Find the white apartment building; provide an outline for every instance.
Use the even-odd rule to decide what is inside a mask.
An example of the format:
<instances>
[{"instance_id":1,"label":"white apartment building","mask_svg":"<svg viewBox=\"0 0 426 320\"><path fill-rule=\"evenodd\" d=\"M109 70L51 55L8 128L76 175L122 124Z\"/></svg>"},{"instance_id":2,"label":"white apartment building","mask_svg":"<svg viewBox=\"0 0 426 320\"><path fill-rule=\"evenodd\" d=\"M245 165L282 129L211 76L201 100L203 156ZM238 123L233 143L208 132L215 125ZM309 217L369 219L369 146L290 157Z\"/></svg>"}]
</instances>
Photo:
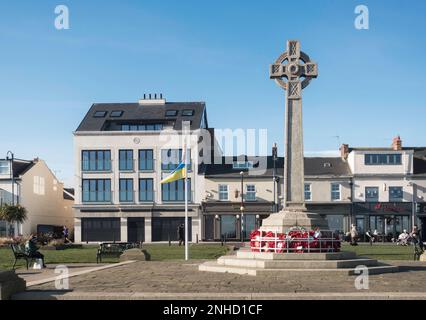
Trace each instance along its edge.
<instances>
[{"instance_id":1,"label":"white apartment building","mask_svg":"<svg viewBox=\"0 0 426 320\"><path fill-rule=\"evenodd\" d=\"M133 103L93 104L74 134L74 151L76 168L75 179L76 190L74 212L75 242L95 242L110 241L133 242L151 242L177 240L177 226L184 222L184 184L183 180L161 185L160 181L174 170L182 159L182 124L185 120L190 123L192 138L198 141L199 129L208 129L206 107L204 102L167 102L160 95L150 96ZM198 173L198 148L193 148L190 153L191 167L189 174L190 191L188 191L189 205L190 241L201 240L200 206L204 180Z\"/></svg>"},{"instance_id":2,"label":"white apartment building","mask_svg":"<svg viewBox=\"0 0 426 320\"><path fill-rule=\"evenodd\" d=\"M425 219L426 214L424 205L426 194L426 148L403 147L400 137L395 137L390 148L350 148L347 144L341 147L342 157L347 160L353 175L352 201L353 203L352 222L357 225L358 230L363 234L368 230L376 230L388 240L395 237L405 229L410 231L415 223L424 230L426 228Z\"/></svg>"},{"instance_id":3,"label":"white apartment building","mask_svg":"<svg viewBox=\"0 0 426 320\"><path fill-rule=\"evenodd\" d=\"M22 224L9 224L4 221L0 221L0 237L18 236L19 235L28 236L33 233L43 233L57 231L59 234L65 224L72 231L73 227L73 212L72 207L74 202L72 189L64 189L63 183L61 183L43 160L39 159L30 160L10 159L4 159L0 161L0 205L5 203L10 204L19 204L27 209L27 220Z\"/></svg>"}]
</instances>

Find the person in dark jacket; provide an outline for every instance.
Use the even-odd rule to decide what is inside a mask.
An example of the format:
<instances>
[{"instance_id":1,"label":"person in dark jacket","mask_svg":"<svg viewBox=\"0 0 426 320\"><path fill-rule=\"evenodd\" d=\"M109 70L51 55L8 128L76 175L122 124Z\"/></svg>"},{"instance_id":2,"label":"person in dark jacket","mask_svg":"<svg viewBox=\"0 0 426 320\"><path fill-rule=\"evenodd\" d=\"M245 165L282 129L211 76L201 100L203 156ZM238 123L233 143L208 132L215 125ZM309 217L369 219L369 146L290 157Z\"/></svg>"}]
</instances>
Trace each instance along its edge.
<instances>
[{"instance_id":1,"label":"person in dark jacket","mask_svg":"<svg viewBox=\"0 0 426 320\"><path fill-rule=\"evenodd\" d=\"M28 255L33 258L42 260L43 268L47 268L46 267L44 260L44 255L38 251L37 243L37 239L36 236L32 235L31 236L27 241L25 244L25 250Z\"/></svg>"},{"instance_id":2,"label":"person in dark jacket","mask_svg":"<svg viewBox=\"0 0 426 320\"><path fill-rule=\"evenodd\" d=\"M181 246L185 241L185 227L183 223L179 225L177 229L177 233L179 242L179 246Z\"/></svg>"},{"instance_id":3,"label":"person in dark jacket","mask_svg":"<svg viewBox=\"0 0 426 320\"><path fill-rule=\"evenodd\" d=\"M420 260L420 256L423 254L424 250L423 241L421 238L421 233L419 229L418 231L418 227L419 226L415 225L410 235L412 243L414 246L414 259L415 261L419 261Z\"/></svg>"}]
</instances>

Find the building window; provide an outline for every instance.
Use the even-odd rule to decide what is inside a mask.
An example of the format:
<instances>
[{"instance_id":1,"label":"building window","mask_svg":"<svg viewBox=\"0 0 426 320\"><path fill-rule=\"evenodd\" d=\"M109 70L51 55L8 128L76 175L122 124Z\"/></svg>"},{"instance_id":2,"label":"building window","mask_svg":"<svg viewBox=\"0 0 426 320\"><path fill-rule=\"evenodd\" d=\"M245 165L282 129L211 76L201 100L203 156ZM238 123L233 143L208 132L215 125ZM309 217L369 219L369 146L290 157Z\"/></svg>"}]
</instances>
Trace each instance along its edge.
<instances>
[{"instance_id":1,"label":"building window","mask_svg":"<svg viewBox=\"0 0 426 320\"><path fill-rule=\"evenodd\" d=\"M112 111L110 115L110 117L114 118L118 118L122 116L123 115L123 111L118 111L119 110L115 111Z\"/></svg>"},{"instance_id":2,"label":"building window","mask_svg":"<svg viewBox=\"0 0 426 320\"><path fill-rule=\"evenodd\" d=\"M153 155L153 150L139 150L139 170L142 171L152 171L154 166L153 163L154 162Z\"/></svg>"},{"instance_id":3,"label":"building window","mask_svg":"<svg viewBox=\"0 0 426 320\"><path fill-rule=\"evenodd\" d=\"M228 185L219 185L219 200L222 201L227 201L229 200L228 189Z\"/></svg>"},{"instance_id":4,"label":"building window","mask_svg":"<svg viewBox=\"0 0 426 320\"><path fill-rule=\"evenodd\" d=\"M305 201L311 201L312 199L311 184L307 183L304 186L304 195Z\"/></svg>"},{"instance_id":5,"label":"building window","mask_svg":"<svg viewBox=\"0 0 426 320\"><path fill-rule=\"evenodd\" d=\"M82 150L82 171L111 171L111 152L108 150Z\"/></svg>"},{"instance_id":6,"label":"building window","mask_svg":"<svg viewBox=\"0 0 426 320\"><path fill-rule=\"evenodd\" d=\"M167 110L165 114L166 117L173 117L177 116L178 112L177 110Z\"/></svg>"},{"instance_id":7,"label":"building window","mask_svg":"<svg viewBox=\"0 0 426 320\"><path fill-rule=\"evenodd\" d=\"M377 187L366 187L365 190L365 194L366 202L378 202L379 196L379 188Z\"/></svg>"},{"instance_id":8,"label":"building window","mask_svg":"<svg viewBox=\"0 0 426 320\"><path fill-rule=\"evenodd\" d=\"M249 169L253 168L253 162L251 161L240 162L238 161L234 161L233 164L233 169L238 169L236 170L245 169Z\"/></svg>"},{"instance_id":9,"label":"building window","mask_svg":"<svg viewBox=\"0 0 426 320\"><path fill-rule=\"evenodd\" d=\"M83 202L111 202L111 179L83 179L82 186Z\"/></svg>"},{"instance_id":10,"label":"building window","mask_svg":"<svg viewBox=\"0 0 426 320\"><path fill-rule=\"evenodd\" d=\"M33 190L34 194L39 195L45 195L45 177L35 176L33 178Z\"/></svg>"},{"instance_id":11,"label":"building window","mask_svg":"<svg viewBox=\"0 0 426 320\"><path fill-rule=\"evenodd\" d=\"M161 167L163 171L172 171L176 169L179 164L183 161L182 156L182 149L165 149L161 150ZM189 148L188 150L188 154L189 152L188 159L189 164L188 167L188 171L191 170L191 156Z\"/></svg>"},{"instance_id":12,"label":"building window","mask_svg":"<svg viewBox=\"0 0 426 320\"><path fill-rule=\"evenodd\" d=\"M181 202L185 200L184 187L185 181L186 180L182 179L167 184L163 184L162 187L162 201L167 202ZM188 188L187 192L188 196L188 201L191 201L191 179L188 179Z\"/></svg>"},{"instance_id":13,"label":"building window","mask_svg":"<svg viewBox=\"0 0 426 320\"><path fill-rule=\"evenodd\" d=\"M152 124L121 124L121 131L159 131L163 130L163 124L158 123L154 123Z\"/></svg>"},{"instance_id":14,"label":"building window","mask_svg":"<svg viewBox=\"0 0 426 320\"><path fill-rule=\"evenodd\" d=\"M0 161L0 175L9 175L11 174L9 166L9 161Z\"/></svg>"},{"instance_id":15,"label":"building window","mask_svg":"<svg viewBox=\"0 0 426 320\"><path fill-rule=\"evenodd\" d=\"M245 200L248 201L256 201L256 189L255 185L247 185L246 188L246 193Z\"/></svg>"},{"instance_id":16,"label":"building window","mask_svg":"<svg viewBox=\"0 0 426 320\"><path fill-rule=\"evenodd\" d=\"M122 171L132 171L133 169L133 150L120 150L119 153L119 170Z\"/></svg>"},{"instance_id":17,"label":"building window","mask_svg":"<svg viewBox=\"0 0 426 320\"><path fill-rule=\"evenodd\" d=\"M105 111L96 111L93 116L93 117L98 118L104 118L106 116L107 112Z\"/></svg>"},{"instance_id":18,"label":"building window","mask_svg":"<svg viewBox=\"0 0 426 320\"><path fill-rule=\"evenodd\" d=\"M398 202L403 200L403 188L401 187L389 187L389 201L392 202Z\"/></svg>"},{"instance_id":19,"label":"building window","mask_svg":"<svg viewBox=\"0 0 426 320\"><path fill-rule=\"evenodd\" d=\"M133 179L120 179L119 184L120 190L120 194L119 198L120 202L133 202L134 200L133 196L134 192L133 187Z\"/></svg>"},{"instance_id":20,"label":"building window","mask_svg":"<svg viewBox=\"0 0 426 320\"><path fill-rule=\"evenodd\" d=\"M332 201L337 201L341 200L341 185L336 183L332 183L334 184L331 184L331 197Z\"/></svg>"},{"instance_id":21,"label":"building window","mask_svg":"<svg viewBox=\"0 0 426 320\"><path fill-rule=\"evenodd\" d=\"M192 109L186 109L182 111L182 116L193 116L194 114L194 110Z\"/></svg>"},{"instance_id":22,"label":"building window","mask_svg":"<svg viewBox=\"0 0 426 320\"><path fill-rule=\"evenodd\" d=\"M153 194L154 194L153 187L153 179L140 179L139 182L139 198L140 202L153 202L154 197Z\"/></svg>"},{"instance_id":23,"label":"building window","mask_svg":"<svg viewBox=\"0 0 426 320\"><path fill-rule=\"evenodd\" d=\"M402 163L402 154L365 154L365 165L401 165Z\"/></svg>"}]
</instances>

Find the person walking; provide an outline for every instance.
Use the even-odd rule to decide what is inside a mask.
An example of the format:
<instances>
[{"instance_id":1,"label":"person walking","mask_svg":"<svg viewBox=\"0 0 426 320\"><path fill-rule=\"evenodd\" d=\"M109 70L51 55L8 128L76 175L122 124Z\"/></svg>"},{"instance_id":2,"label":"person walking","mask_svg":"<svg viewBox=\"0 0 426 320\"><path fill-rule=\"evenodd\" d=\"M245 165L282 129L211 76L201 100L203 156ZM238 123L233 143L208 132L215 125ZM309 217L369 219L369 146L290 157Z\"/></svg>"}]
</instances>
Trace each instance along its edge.
<instances>
[{"instance_id":1,"label":"person walking","mask_svg":"<svg viewBox=\"0 0 426 320\"><path fill-rule=\"evenodd\" d=\"M179 246L181 246L185 241L185 227L183 223L179 225L177 229L177 233L179 242Z\"/></svg>"},{"instance_id":2,"label":"person walking","mask_svg":"<svg viewBox=\"0 0 426 320\"><path fill-rule=\"evenodd\" d=\"M358 245L357 240L358 236L358 232L355 225L353 224L352 223L351 230L351 244L352 246L356 246Z\"/></svg>"},{"instance_id":3,"label":"person walking","mask_svg":"<svg viewBox=\"0 0 426 320\"><path fill-rule=\"evenodd\" d=\"M63 228L63 232L62 230L64 241L64 243L68 243L72 241L69 240L69 231L68 229L64 224Z\"/></svg>"},{"instance_id":4,"label":"person walking","mask_svg":"<svg viewBox=\"0 0 426 320\"><path fill-rule=\"evenodd\" d=\"M371 230L368 230L366 233L366 235L368 239L371 246L373 245L374 239L375 241L373 234L372 236Z\"/></svg>"},{"instance_id":5,"label":"person walking","mask_svg":"<svg viewBox=\"0 0 426 320\"><path fill-rule=\"evenodd\" d=\"M418 231L418 226L416 225L415 224L411 233L410 232L410 236L413 246L414 244L414 259L415 261L419 261L420 260L420 256L423 254L424 250L423 241L421 238L421 233L419 229Z\"/></svg>"}]
</instances>

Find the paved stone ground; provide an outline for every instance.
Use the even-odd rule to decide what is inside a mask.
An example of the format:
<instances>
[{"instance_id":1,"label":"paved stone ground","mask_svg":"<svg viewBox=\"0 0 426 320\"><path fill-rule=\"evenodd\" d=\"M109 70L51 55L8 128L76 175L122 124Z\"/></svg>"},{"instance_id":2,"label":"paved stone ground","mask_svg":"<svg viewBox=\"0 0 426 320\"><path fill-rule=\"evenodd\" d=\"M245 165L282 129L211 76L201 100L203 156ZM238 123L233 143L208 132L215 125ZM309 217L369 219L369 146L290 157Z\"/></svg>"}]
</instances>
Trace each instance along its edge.
<instances>
[{"instance_id":1,"label":"paved stone ground","mask_svg":"<svg viewBox=\"0 0 426 320\"><path fill-rule=\"evenodd\" d=\"M354 286L355 276L319 276L311 275L301 278L289 277L283 274L278 277L274 276L261 276L255 277L230 274L210 273L198 271L198 265L204 261L194 261L188 262L178 261L172 262L139 262L98 271L70 278L70 289L74 294L104 292L120 294L145 293L213 293L217 294L248 293L316 293L327 292L360 293ZM398 261L400 262L388 262L401 267L401 272L388 274L370 276L370 293L397 292L426 293L426 263L420 262ZM28 288L28 292L45 291L55 291L53 283L48 283Z\"/></svg>"}]
</instances>

